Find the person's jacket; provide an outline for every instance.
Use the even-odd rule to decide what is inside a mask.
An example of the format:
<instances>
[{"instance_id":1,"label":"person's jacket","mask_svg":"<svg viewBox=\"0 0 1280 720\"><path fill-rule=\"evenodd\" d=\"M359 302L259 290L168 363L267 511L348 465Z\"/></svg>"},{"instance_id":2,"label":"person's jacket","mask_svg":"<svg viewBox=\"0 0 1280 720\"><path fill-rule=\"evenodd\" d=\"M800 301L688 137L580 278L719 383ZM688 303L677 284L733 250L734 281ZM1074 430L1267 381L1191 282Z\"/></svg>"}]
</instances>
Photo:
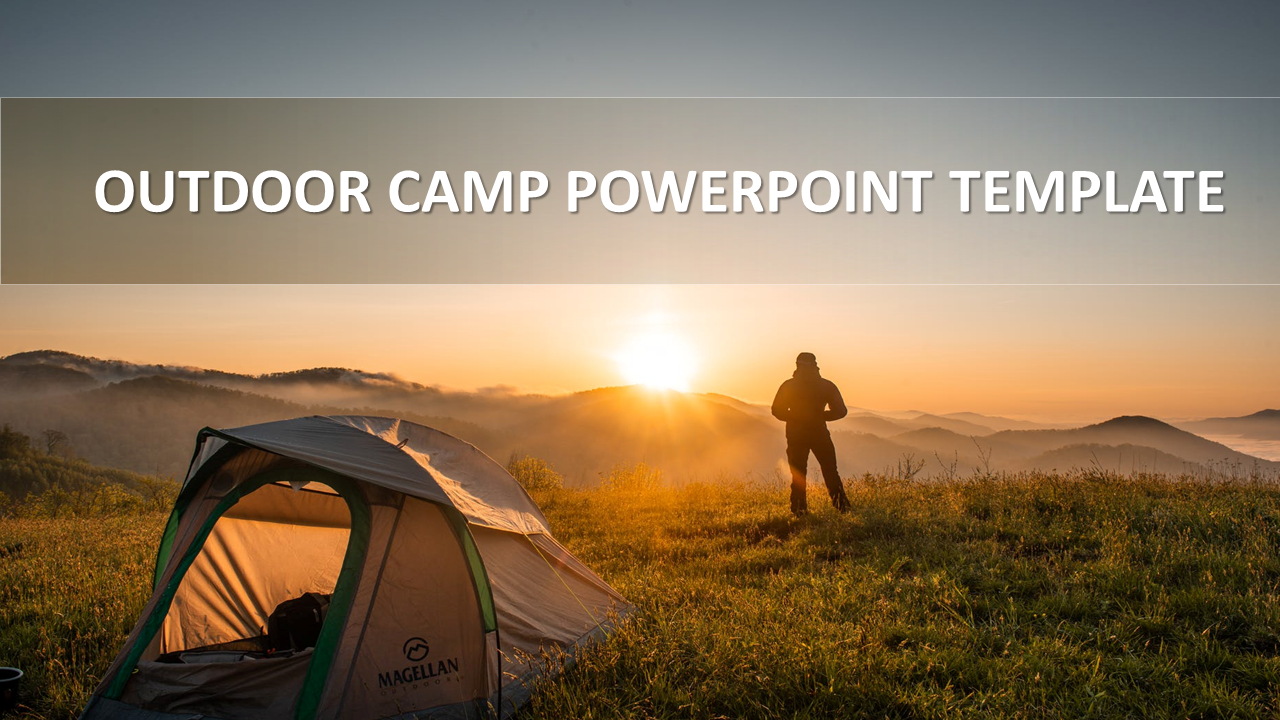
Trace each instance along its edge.
<instances>
[{"instance_id":1,"label":"person's jacket","mask_svg":"<svg viewBox=\"0 0 1280 720\"><path fill-rule=\"evenodd\" d=\"M821 377L816 368L812 370L797 369L792 379L785 381L779 389L772 404L771 411L774 417L785 422L788 434L813 430L825 430L825 423L843 418L849 413L839 390L833 382Z\"/></svg>"}]
</instances>

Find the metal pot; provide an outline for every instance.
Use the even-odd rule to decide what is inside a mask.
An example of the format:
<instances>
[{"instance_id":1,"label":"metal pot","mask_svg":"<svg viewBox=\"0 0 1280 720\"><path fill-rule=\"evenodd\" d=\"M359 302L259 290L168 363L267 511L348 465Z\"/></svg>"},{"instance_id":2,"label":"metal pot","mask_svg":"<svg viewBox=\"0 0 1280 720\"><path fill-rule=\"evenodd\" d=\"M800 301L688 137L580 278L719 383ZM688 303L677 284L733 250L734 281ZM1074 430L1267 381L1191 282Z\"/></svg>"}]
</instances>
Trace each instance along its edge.
<instances>
[{"instance_id":1,"label":"metal pot","mask_svg":"<svg viewBox=\"0 0 1280 720\"><path fill-rule=\"evenodd\" d=\"M17 706L19 684L24 672L16 668L8 667L0 667L0 712L12 710Z\"/></svg>"}]
</instances>

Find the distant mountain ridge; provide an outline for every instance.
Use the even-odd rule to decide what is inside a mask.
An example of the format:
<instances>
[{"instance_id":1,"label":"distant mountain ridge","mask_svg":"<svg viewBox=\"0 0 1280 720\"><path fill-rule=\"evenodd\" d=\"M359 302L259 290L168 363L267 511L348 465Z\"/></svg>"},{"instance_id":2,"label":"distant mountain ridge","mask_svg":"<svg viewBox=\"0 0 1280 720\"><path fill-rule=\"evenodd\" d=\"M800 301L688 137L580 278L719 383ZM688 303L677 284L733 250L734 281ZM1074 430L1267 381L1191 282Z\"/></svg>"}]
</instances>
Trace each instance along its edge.
<instances>
[{"instance_id":1,"label":"distant mountain ridge","mask_svg":"<svg viewBox=\"0 0 1280 720\"><path fill-rule=\"evenodd\" d=\"M1024 452L1046 453L1057 448L1085 445L1100 446L1125 446L1150 449L1181 460L1185 463L1206 467L1232 463L1251 464L1257 461L1263 468L1280 467L1280 463L1275 463L1241 453L1223 444L1209 440L1159 420L1144 416L1121 416L1104 422L1075 429L1048 430L1004 431L987 438L994 443L1018 447Z\"/></svg>"},{"instance_id":2,"label":"distant mountain ridge","mask_svg":"<svg viewBox=\"0 0 1280 720\"><path fill-rule=\"evenodd\" d=\"M81 371L54 365L36 364L31 365L13 364L0 364L0 395L10 398L72 392L96 387L101 383L97 379Z\"/></svg>"},{"instance_id":3,"label":"distant mountain ridge","mask_svg":"<svg viewBox=\"0 0 1280 720\"><path fill-rule=\"evenodd\" d=\"M209 381L217 379L234 379L248 377L232 373L198 368L157 364L141 364L117 360L106 360L53 350L39 350L19 353L0 358L0 366L22 366L41 365L58 367L83 373L102 383L108 383L148 376L157 375L187 379Z\"/></svg>"},{"instance_id":4,"label":"distant mountain ridge","mask_svg":"<svg viewBox=\"0 0 1280 720\"><path fill-rule=\"evenodd\" d=\"M946 418L965 421L990 428L994 431L1033 429L1053 429L1059 427L1057 424L1043 423L993 416L970 412L958 412L941 415Z\"/></svg>"},{"instance_id":5,"label":"distant mountain ridge","mask_svg":"<svg viewBox=\"0 0 1280 720\"><path fill-rule=\"evenodd\" d=\"M426 386L403 380L389 373L371 373L347 368L321 367L255 375L240 374L194 367L159 364L142 364L118 360L106 360L53 350L40 350L18 353L0 358L0 366L19 367L42 366L57 367L82 373L102 383L110 383L150 376L161 376L212 384L221 383L241 384L302 383L330 383L359 386L366 384L397 387L417 391L426 390Z\"/></svg>"},{"instance_id":6,"label":"distant mountain ridge","mask_svg":"<svg viewBox=\"0 0 1280 720\"><path fill-rule=\"evenodd\" d=\"M555 396L496 391L459 392L408 381L390 374L324 367L251 376L206 369L103 360L55 351L37 351L0 358L0 420L34 437L47 428L67 432L73 451L94 462L145 473L184 474L195 434L202 426L229 427L310 414L357 413L395 415L436 427L468 440L503 463L511 455L531 454L549 460L573 483L590 484L616 464L643 462L662 468L670 477L712 479L721 473L751 474L782 483L783 433L767 408L723 395L657 391L639 387L611 387ZM917 411L884 414L855 408L847 419L831 424L843 475L920 468L927 475L992 470L1095 468L1121 472L1201 472L1210 467L1242 467L1280 473L1280 464L1253 457L1190 431L1146 416L1125 416L1078 428L1061 428L973 413L930 414ZM1244 422L1264 429L1280 412L1268 410L1243 418L1216 418L1197 423Z\"/></svg>"},{"instance_id":7,"label":"distant mountain ridge","mask_svg":"<svg viewBox=\"0 0 1280 720\"><path fill-rule=\"evenodd\" d=\"M1237 435L1247 438L1267 440L1280 440L1280 409L1266 409L1249 415L1240 417L1219 417L1181 423L1178 425L1186 430L1200 434L1225 435Z\"/></svg>"}]
</instances>

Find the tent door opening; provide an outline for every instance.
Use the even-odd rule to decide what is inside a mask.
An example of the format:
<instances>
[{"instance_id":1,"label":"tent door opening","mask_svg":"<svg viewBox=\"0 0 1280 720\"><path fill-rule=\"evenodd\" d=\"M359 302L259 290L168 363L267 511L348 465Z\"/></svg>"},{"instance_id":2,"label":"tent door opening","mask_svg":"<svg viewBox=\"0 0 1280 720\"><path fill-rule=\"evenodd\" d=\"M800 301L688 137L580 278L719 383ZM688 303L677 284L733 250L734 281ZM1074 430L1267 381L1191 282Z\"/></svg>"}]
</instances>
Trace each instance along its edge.
<instances>
[{"instance_id":1,"label":"tent door opening","mask_svg":"<svg viewBox=\"0 0 1280 720\"><path fill-rule=\"evenodd\" d=\"M158 712L194 712L231 720L253 720L293 716L296 701L307 688L323 683L367 543L368 511L353 481L309 466L268 470L243 482L222 498L183 553L149 624L155 634L140 638L136 664L121 690L121 699Z\"/></svg>"}]
</instances>

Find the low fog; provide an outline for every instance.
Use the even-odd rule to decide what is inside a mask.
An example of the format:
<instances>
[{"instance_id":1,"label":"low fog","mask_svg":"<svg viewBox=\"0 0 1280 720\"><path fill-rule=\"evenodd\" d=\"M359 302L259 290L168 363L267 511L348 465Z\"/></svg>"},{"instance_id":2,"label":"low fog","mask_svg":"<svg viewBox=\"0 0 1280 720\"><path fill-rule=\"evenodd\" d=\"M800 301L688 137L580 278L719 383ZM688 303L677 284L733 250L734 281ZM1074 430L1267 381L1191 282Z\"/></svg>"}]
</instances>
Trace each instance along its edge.
<instances>
[{"instance_id":1,"label":"low fog","mask_svg":"<svg viewBox=\"0 0 1280 720\"><path fill-rule=\"evenodd\" d=\"M558 396L523 394L504 387L473 392L447 391L382 373L325 367L251 377L207 369L102 360L53 351L37 351L0 358L0 422L34 437L53 429L67 435L65 451L90 462L145 473L181 477L186 471L196 433L205 426L231 427L312 414L371 414L396 416L431 426L471 442L503 464L514 456L532 455L549 461L571 485L591 485L616 466L643 462L660 469L670 482L712 480L729 475L783 485L783 428L765 408L722 395L653 390L639 386L606 388ZM831 427L843 476L873 472L920 479L963 476L984 472L1085 468L1127 473L1280 474L1280 464L1200 436L1207 435L1266 454L1280 445L1280 414L1273 410L1242 418L1215 418L1172 425L1147 417L1123 417L1080 428L1055 427L971 413L936 415L919 412L880 413L857 409Z\"/></svg>"}]
</instances>

